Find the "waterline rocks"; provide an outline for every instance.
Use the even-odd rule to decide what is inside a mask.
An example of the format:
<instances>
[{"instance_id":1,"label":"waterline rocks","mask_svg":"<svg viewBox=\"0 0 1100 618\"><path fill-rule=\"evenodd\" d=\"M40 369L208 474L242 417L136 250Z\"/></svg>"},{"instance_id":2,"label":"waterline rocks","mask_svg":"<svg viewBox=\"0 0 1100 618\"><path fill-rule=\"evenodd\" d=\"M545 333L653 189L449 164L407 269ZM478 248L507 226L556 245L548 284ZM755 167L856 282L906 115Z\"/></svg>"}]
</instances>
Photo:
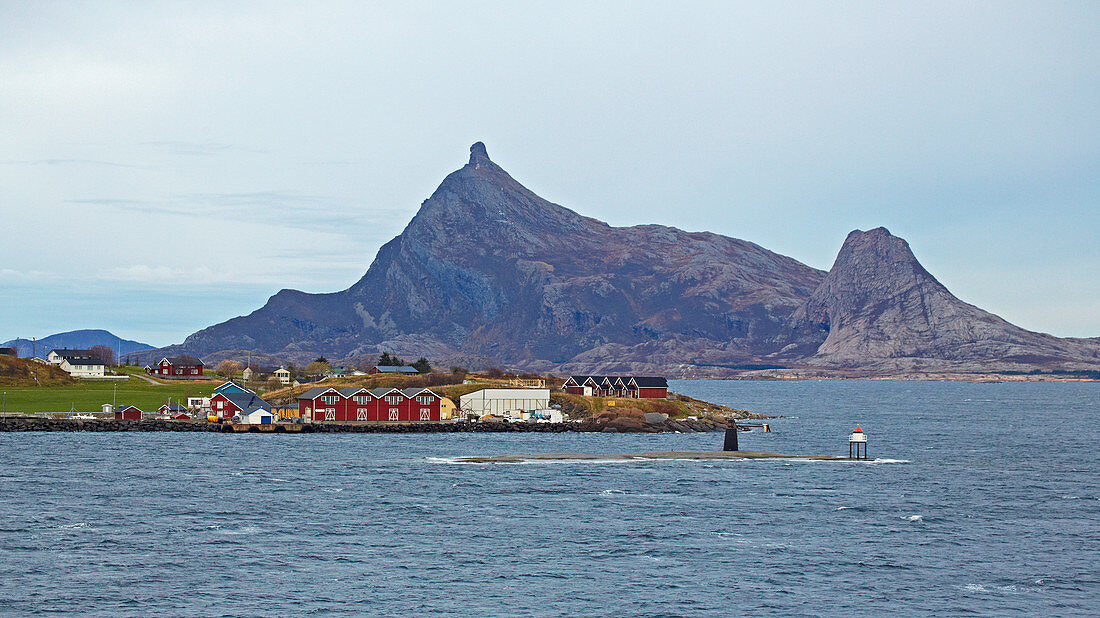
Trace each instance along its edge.
<instances>
[{"instance_id":1,"label":"waterline rocks","mask_svg":"<svg viewBox=\"0 0 1100 618\"><path fill-rule=\"evenodd\" d=\"M492 433L561 433L568 432L611 433L716 432L725 430L728 426L720 421L704 420L667 420L657 423L647 423L631 417L622 417L611 419L588 419L578 422L556 423L462 422L439 423L371 424L320 423L300 425L255 425L247 427L201 422L186 422L162 420L138 420L128 421L2 417L0 421L0 432L197 432L220 433Z\"/></svg>"}]
</instances>

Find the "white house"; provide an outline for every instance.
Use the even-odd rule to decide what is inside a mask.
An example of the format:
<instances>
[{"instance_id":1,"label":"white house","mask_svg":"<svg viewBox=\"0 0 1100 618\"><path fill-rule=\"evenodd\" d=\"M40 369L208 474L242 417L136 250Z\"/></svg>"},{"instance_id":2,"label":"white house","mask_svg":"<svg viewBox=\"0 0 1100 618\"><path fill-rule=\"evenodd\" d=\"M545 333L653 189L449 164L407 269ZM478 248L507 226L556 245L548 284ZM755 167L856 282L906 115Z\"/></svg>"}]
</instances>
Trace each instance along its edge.
<instances>
[{"instance_id":1,"label":"white house","mask_svg":"<svg viewBox=\"0 0 1100 618\"><path fill-rule=\"evenodd\" d=\"M49 364L60 365L67 359L87 359L92 358L91 350L81 349L71 349L64 348L51 350L48 354L46 359Z\"/></svg>"},{"instance_id":2,"label":"white house","mask_svg":"<svg viewBox=\"0 0 1100 618\"><path fill-rule=\"evenodd\" d=\"M210 397L187 397L187 408L191 410L198 410L204 412L209 412L210 408Z\"/></svg>"},{"instance_id":3,"label":"white house","mask_svg":"<svg viewBox=\"0 0 1100 618\"><path fill-rule=\"evenodd\" d=\"M74 377L83 378L100 378L105 377L105 366L102 360L86 358L64 358L60 364L60 368Z\"/></svg>"},{"instance_id":4,"label":"white house","mask_svg":"<svg viewBox=\"0 0 1100 618\"><path fill-rule=\"evenodd\" d=\"M286 367L282 367L273 372L273 376L278 379L284 385L291 385L291 373Z\"/></svg>"},{"instance_id":5,"label":"white house","mask_svg":"<svg viewBox=\"0 0 1100 618\"><path fill-rule=\"evenodd\" d=\"M484 389L460 396L460 406L463 413L480 415L490 414L496 416L511 416L524 412L548 409L550 404L550 391L546 388L514 388L510 389Z\"/></svg>"},{"instance_id":6,"label":"white house","mask_svg":"<svg viewBox=\"0 0 1100 618\"><path fill-rule=\"evenodd\" d=\"M240 424L271 424L275 422L276 418L274 414L268 409L257 407L247 412L239 413Z\"/></svg>"}]
</instances>

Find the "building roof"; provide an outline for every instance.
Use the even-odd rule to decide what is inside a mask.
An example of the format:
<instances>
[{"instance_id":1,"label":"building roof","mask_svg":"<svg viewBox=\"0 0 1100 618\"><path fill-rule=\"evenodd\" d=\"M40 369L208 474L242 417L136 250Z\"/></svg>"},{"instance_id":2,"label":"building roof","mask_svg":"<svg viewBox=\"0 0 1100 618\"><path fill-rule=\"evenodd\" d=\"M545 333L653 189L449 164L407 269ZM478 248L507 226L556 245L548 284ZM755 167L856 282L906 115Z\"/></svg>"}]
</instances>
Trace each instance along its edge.
<instances>
[{"instance_id":1,"label":"building roof","mask_svg":"<svg viewBox=\"0 0 1100 618\"><path fill-rule=\"evenodd\" d=\"M228 380L214 389L214 394L222 393L227 391L234 392L252 393L253 391L232 380Z\"/></svg>"},{"instance_id":2,"label":"building roof","mask_svg":"<svg viewBox=\"0 0 1100 618\"><path fill-rule=\"evenodd\" d=\"M641 388L668 388L667 380L663 377L651 376L631 376L627 375L619 376L603 376L575 375L568 378L578 385L584 385L589 379L598 385L609 383L613 384L621 382L625 386L629 386L631 382Z\"/></svg>"},{"instance_id":3,"label":"building roof","mask_svg":"<svg viewBox=\"0 0 1100 618\"><path fill-rule=\"evenodd\" d=\"M509 399L526 400L537 399L542 400L550 397L550 388L485 388L468 393L460 396L460 400L492 400Z\"/></svg>"},{"instance_id":4,"label":"building roof","mask_svg":"<svg viewBox=\"0 0 1100 618\"><path fill-rule=\"evenodd\" d=\"M339 391L334 388L328 387L315 387L309 389L301 394L297 399L301 400L305 399L310 400L314 399L318 396L327 391L332 391L335 393L339 394Z\"/></svg>"},{"instance_id":5,"label":"building roof","mask_svg":"<svg viewBox=\"0 0 1100 618\"><path fill-rule=\"evenodd\" d=\"M219 393L239 408L246 414L261 408L269 410L271 406L264 400L253 393L224 393Z\"/></svg>"},{"instance_id":6,"label":"building roof","mask_svg":"<svg viewBox=\"0 0 1100 618\"><path fill-rule=\"evenodd\" d=\"M435 393L426 388L406 388L401 391L406 397L411 398L421 395L425 394L433 396L439 398L439 396Z\"/></svg>"},{"instance_id":7,"label":"building roof","mask_svg":"<svg viewBox=\"0 0 1100 618\"><path fill-rule=\"evenodd\" d=\"M189 355L180 355L178 356L162 358L162 362L166 359L172 366L180 366L193 367L204 366L204 364L201 360Z\"/></svg>"},{"instance_id":8,"label":"building roof","mask_svg":"<svg viewBox=\"0 0 1100 618\"><path fill-rule=\"evenodd\" d=\"M105 365L103 360L92 358L67 358L63 359L70 365L77 366L101 366Z\"/></svg>"},{"instance_id":9,"label":"building roof","mask_svg":"<svg viewBox=\"0 0 1100 618\"><path fill-rule=\"evenodd\" d=\"M158 409L158 411L165 409L167 407L169 412L186 412L187 408L184 406L177 403L173 403L171 404L162 404Z\"/></svg>"},{"instance_id":10,"label":"building roof","mask_svg":"<svg viewBox=\"0 0 1100 618\"><path fill-rule=\"evenodd\" d=\"M353 396L362 392L368 393L371 392L366 389L359 387L347 387L341 388L338 392L345 398Z\"/></svg>"},{"instance_id":11,"label":"building roof","mask_svg":"<svg viewBox=\"0 0 1100 618\"><path fill-rule=\"evenodd\" d=\"M412 367L408 366L377 366L376 368L379 373L392 373L415 374L419 374L419 371Z\"/></svg>"},{"instance_id":12,"label":"building roof","mask_svg":"<svg viewBox=\"0 0 1100 618\"><path fill-rule=\"evenodd\" d=\"M61 349L56 349L52 350L47 354L55 354L64 358L85 358L91 356L91 351L86 349L71 349L63 348Z\"/></svg>"}]
</instances>

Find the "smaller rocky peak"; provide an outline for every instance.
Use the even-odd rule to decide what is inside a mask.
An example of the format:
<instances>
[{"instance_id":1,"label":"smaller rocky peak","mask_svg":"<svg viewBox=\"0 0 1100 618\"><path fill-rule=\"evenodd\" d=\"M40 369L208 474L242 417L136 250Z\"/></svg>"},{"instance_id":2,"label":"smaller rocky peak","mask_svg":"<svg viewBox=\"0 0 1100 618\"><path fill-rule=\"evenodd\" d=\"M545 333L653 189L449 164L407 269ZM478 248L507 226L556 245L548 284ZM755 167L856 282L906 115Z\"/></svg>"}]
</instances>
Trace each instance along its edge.
<instances>
[{"instance_id":1,"label":"smaller rocky peak","mask_svg":"<svg viewBox=\"0 0 1100 618\"><path fill-rule=\"evenodd\" d=\"M886 227L879 227L867 231L855 230L848 235L843 244L833 269L852 261L870 262L879 265L903 263L916 263L917 261L905 239L892 235Z\"/></svg>"},{"instance_id":2,"label":"smaller rocky peak","mask_svg":"<svg viewBox=\"0 0 1100 618\"><path fill-rule=\"evenodd\" d=\"M485 146L483 142L479 141L473 144L470 148L470 155L469 164L474 166L492 164L492 162L489 157Z\"/></svg>"}]
</instances>

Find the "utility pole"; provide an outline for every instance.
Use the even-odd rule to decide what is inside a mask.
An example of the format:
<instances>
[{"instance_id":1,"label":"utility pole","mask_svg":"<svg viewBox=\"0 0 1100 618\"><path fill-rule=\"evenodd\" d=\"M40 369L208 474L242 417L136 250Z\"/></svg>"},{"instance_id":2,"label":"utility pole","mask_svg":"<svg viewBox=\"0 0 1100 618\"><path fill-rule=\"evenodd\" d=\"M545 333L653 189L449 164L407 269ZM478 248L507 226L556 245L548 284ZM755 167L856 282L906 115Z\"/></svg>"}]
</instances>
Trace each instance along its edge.
<instances>
[{"instance_id":1,"label":"utility pole","mask_svg":"<svg viewBox=\"0 0 1100 618\"><path fill-rule=\"evenodd\" d=\"M112 409L113 409L118 406L117 405L117 382L113 384L113 402Z\"/></svg>"}]
</instances>

